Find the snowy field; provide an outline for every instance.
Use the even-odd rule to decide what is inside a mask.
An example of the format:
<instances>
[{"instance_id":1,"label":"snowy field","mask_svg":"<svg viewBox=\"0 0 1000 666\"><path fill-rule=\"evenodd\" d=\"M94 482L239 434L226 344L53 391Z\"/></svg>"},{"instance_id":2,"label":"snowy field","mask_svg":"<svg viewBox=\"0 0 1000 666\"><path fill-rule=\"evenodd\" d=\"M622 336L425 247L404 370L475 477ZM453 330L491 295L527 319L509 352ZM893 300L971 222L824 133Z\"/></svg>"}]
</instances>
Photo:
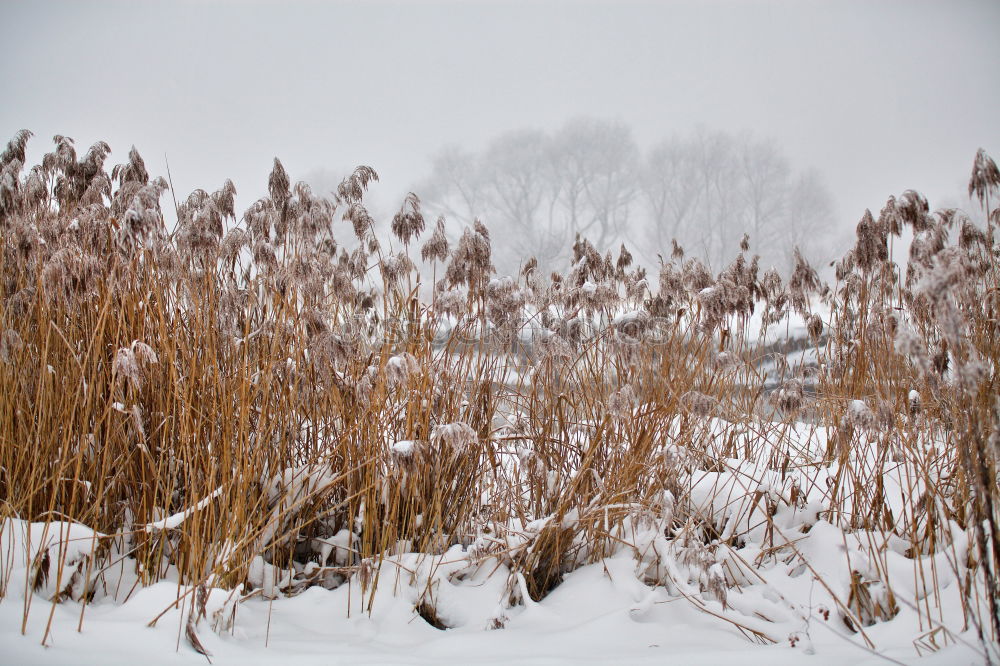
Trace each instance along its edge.
<instances>
[{"instance_id":1,"label":"snowy field","mask_svg":"<svg viewBox=\"0 0 1000 666\"><path fill-rule=\"evenodd\" d=\"M793 647L787 642L772 646L755 645L734 626L711 615L720 608L704 608L668 594L664 588L650 588L635 577L633 558L619 555L569 574L563 584L540 603L504 611L510 618L503 629L487 630L505 582L504 576L482 571L457 584L446 583L439 591L446 610L459 625L443 632L430 626L413 611L413 589L405 586L397 597L381 589L370 617L357 602L362 593L356 581L332 591L312 587L296 597L271 601L256 599L240 604L233 627L217 633L211 629L216 612L227 611L228 592L212 590L206 605L207 618L200 621L196 634L215 664L580 664L652 664L670 662L689 664L914 663L917 656L911 637L917 629L913 614L904 610L893 622L866 631L881 647L877 653L865 648L859 638L846 636L835 615L830 622L815 615L808 622L796 616L795 607L808 614L808 604L827 597L808 577L790 578L784 565L760 573L769 581L759 583L741 602L755 603L787 618L780 629L799 629L802 640ZM99 602L85 608L83 630L78 632L82 608L75 602L54 607L49 648L39 645L52 607L36 595L26 635L20 635L22 600L15 595L0 605L0 635L7 664L67 664L206 663L184 636L184 621L179 610L168 611L152 629L145 625L175 602L178 586L164 582L136 591L127 603ZM979 664L984 662L971 634L963 637L969 645L952 645L919 660L920 664ZM768 590L783 590L792 608L766 600L779 597ZM818 549L837 554L839 544L829 543ZM382 575L395 575L388 563ZM742 618L750 625L760 624L751 617Z\"/></svg>"},{"instance_id":2,"label":"snowy field","mask_svg":"<svg viewBox=\"0 0 1000 666\"><path fill-rule=\"evenodd\" d=\"M7 194L0 212L0 251L7 269L0 317L0 662L17 664L254 663L484 664L491 663L998 663L1000 584L1000 289L995 213L983 229L950 208L931 214L925 197L909 190L857 224L857 243L835 266L836 283L826 285L798 250L788 280L750 256L750 239L720 273L678 249L653 277L621 246L617 260L580 237L567 273L542 277L533 259L517 277L495 277L490 230L478 220L450 240L441 220L421 248L411 244L427 226L415 194L406 199L384 245L361 201L375 170L359 166L329 200L292 181L276 158L265 197L237 219L232 181L212 194L197 189L177 209L177 229L167 232L160 206L169 184L149 174L137 150L106 174L107 144L95 144L80 160L67 137L22 179L26 130L0 156ZM1000 193L1000 169L980 150L970 186L981 201ZM913 231L907 266L895 265L889 247L905 226ZM358 244L349 251L334 240L334 221L350 221ZM429 269L435 281L427 303L417 293Z\"/></svg>"},{"instance_id":3,"label":"snowy field","mask_svg":"<svg viewBox=\"0 0 1000 666\"><path fill-rule=\"evenodd\" d=\"M597 562L576 567L542 601L532 601L523 575L512 568L553 519L493 526L468 545L454 545L442 554L387 553L380 565L355 561L349 536L325 542L321 562L283 571L259 559L251 566L247 585L232 591L214 587L211 576L203 589L178 586L168 563L165 580L145 587L138 583L135 560L127 556L128 538L107 539L78 524L5 521L0 541L6 595L0 605L0 637L8 663L84 664L205 663L199 645L215 664L529 664L622 663L749 664L858 663L976 664L986 660L974 631L962 628L962 600L955 572L963 570L968 548L964 531L953 528L953 543L934 556L909 558L903 539L861 529L848 533L828 522L824 498L838 467L795 465L786 474L766 467L777 446L796 453L801 461L819 457L827 442L824 428L762 422L750 427L707 418L700 437L718 443L730 441L751 454L737 460L710 449L725 465L720 472L695 468L683 481L690 499L689 513L721 528L719 537L707 544L678 528L666 539L676 509L665 495L659 513L637 508L608 527L618 546ZM919 460L904 457L899 460L853 460L853 464L882 465L886 500L897 515L905 515ZM178 528L192 511L158 521L151 529ZM572 529L581 516L571 512L560 526ZM96 544L108 544L98 561L89 557ZM676 420L667 435L678 436L681 423ZM50 603L60 589L63 603ZM891 602L883 581L891 583ZM80 603L93 590L91 603Z\"/></svg>"}]
</instances>

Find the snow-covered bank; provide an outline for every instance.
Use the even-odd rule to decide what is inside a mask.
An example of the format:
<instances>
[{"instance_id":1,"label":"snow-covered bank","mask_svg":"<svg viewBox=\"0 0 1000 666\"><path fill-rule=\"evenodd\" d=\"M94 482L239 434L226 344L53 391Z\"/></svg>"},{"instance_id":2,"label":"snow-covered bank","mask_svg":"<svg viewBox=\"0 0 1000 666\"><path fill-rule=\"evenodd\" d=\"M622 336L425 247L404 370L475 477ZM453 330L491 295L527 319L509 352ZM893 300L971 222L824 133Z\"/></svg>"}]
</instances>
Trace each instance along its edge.
<instances>
[{"instance_id":1,"label":"snow-covered bank","mask_svg":"<svg viewBox=\"0 0 1000 666\"><path fill-rule=\"evenodd\" d=\"M414 612L410 587L393 597L390 584L380 588L370 616L360 610L361 591L357 581L332 591L312 587L296 597L269 602L257 599L240 604L233 628L215 633L211 627L213 614L225 608L228 592L213 589L206 604L207 618L200 621L197 636L215 664L572 664L587 663L652 664L656 663L715 664L887 663L885 657L908 664L918 657L910 635L913 622L905 616L869 632L881 646L877 655L859 645L860 640L846 637L834 613L829 622L815 617L807 624L792 619L783 624L809 632L794 647L787 641L775 646L753 645L738 629L657 588L646 587L635 576L631 558L618 556L569 574L563 584L540 603L505 611L510 617L503 629L488 630L485 622L502 590L502 576L481 574L441 590L447 609L467 623L445 631L433 628ZM169 611L152 629L145 625L176 600L178 586L164 582L137 591L127 603L101 602L87 607L79 634L80 606L74 603L58 605L52 617L51 647L40 646L50 608L37 598L24 636L20 636L21 604L11 598L0 604L0 642L7 664L66 664L207 663L186 640L180 611ZM984 662L973 646L953 645L920 660L921 664L971 664ZM791 588L780 588L793 604L817 602L826 595L806 577ZM764 587L741 602L759 603L767 594ZM776 578L787 584L787 574L776 570ZM971 633L963 638L974 645Z\"/></svg>"},{"instance_id":2,"label":"snow-covered bank","mask_svg":"<svg viewBox=\"0 0 1000 666\"><path fill-rule=\"evenodd\" d=\"M691 664L887 663L968 664L986 661L974 630L963 626L963 591L968 585L968 534L952 522L947 544L927 555L893 532L839 527L852 502L831 503L830 490L843 475L840 462L821 462L829 442L826 429L802 424L755 422L737 424L708 417L686 435L704 446L697 454L671 443L693 426L677 418L665 432L662 453L690 472L678 480L686 500L675 505L667 495L647 506L597 505L611 548L590 542L580 526L594 518L582 511L533 520L483 524L477 537L435 555L394 551L377 560L360 560L351 553L352 535L332 539L336 551L285 570L256 558L244 585L222 590L221 579L210 575L201 589L178 585L176 570L165 556L160 582L142 586L127 535L100 535L77 523L4 521L0 542L0 577L6 588L0 607L0 643L9 663L205 663L195 646L202 646L215 664L663 663L665 658ZM931 441L883 457L862 437L843 469L880 469L882 501L889 514L906 521L912 495L924 493L925 456L936 456ZM563 552L565 578L538 602L524 579L545 529L565 529L575 545ZM777 456L789 456L784 470L772 464ZM594 557L596 548L606 548L606 557ZM988 612L981 597L979 618Z\"/></svg>"}]
</instances>

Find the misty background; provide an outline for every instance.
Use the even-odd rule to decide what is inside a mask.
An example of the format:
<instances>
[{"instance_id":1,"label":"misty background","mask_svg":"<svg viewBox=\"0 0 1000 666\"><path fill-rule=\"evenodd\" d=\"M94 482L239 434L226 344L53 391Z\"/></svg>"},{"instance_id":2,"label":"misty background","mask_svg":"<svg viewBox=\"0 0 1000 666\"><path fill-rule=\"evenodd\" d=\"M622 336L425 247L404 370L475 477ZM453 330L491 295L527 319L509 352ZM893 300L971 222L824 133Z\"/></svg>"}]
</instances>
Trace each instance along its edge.
<instances>
[{"instance_id":1,"label":"misty background","mask_svg":"<svg viewBox=\"0 0 1000 666\"><path fill-rule=\"evenodd\" d=\"M179 200L196 188L215 190L228 178L235 182L239 212L266 193L273 157L279 157L294 180L308 181L317 193L328 193L358 164L372 165L380 176L366 203L383 229L411 190L421 196L426 214L444 214L453 235L479 215L491 230L497 267L511 273L532 254L555 267L567 257L575 233L585 234L601 251L615 250L624 241L645 264L670 255L672 237L719 269L746 233L766 264L784 265L794 244L821 263L841 254L865 208L878 212L888 196L913 188L928 196L931 206L966 206L965 189L976 148L1000 156L999 3L995 2L374 2L5 2L0 3L0 37L7 53L0 68L0 140L23 128L34 131L26 162L36 164L56 133L71 136L81 151L99 139L111 144L111 164L123 161L134 144L154 176L170 174ZM339 239L351 239L351 223L340 222Z\"/></svg>"}]
</instances>

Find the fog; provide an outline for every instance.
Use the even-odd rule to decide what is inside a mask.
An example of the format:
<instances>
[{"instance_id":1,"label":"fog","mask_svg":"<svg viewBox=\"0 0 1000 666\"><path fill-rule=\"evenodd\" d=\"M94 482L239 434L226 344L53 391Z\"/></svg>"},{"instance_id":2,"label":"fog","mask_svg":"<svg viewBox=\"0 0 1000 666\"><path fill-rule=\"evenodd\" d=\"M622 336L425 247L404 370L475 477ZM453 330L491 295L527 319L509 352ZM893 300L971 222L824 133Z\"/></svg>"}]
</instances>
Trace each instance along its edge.
<instances>
[{"instance_id":1,"label":"fog","mask_svg":"<svg viewBox=\"0 0 1000 666\"><path fill-rule=\"evenodd\" d=\"M753 138L776 148L794 174L814 173L830 195L829 242L850 232L866 207L878 210L888 196L913 187L928 196L932 206L957 201L963 193L977 147L1000 157L999 2L721 2L717 3L533 2L229 2L6 2L0 6L0 36L7 52L0 68L0 136L4 141L22 127L34 131L27 160L33 164L49 147L52 134L71 135L80 151L99 139L112 145L110 164L122 161L134 143L152 173L166 175L166 159L179 198L198 186L212 191L230 177L237 187L239 210L265 194L273 157L279 156L292 176L328 190L356 164L372 165L382 179L370 194L373 213L386 222L408 191L430 186L436 156L447 146L482 155L500 136L522 130L551 136L576 118L624 126L641 158L663 140L716 133ZM650 234L633 229L626 236L650 257L671 248L650 246ZM499 245L508 230L487 217Z\"/></svg>"}]
</instances>

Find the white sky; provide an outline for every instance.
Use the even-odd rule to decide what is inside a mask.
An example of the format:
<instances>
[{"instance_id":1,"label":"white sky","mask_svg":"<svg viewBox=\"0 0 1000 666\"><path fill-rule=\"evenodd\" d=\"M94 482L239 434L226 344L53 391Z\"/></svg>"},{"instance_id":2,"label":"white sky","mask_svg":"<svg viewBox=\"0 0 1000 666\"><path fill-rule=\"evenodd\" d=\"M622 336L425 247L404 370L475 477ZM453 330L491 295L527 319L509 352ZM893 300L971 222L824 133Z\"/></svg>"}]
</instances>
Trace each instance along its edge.
<instances>
[{"instance_id":1,"label":"white sky","mask_svg":"<svg viewBox=\"0 0 1000 666\"><path fill-rule=\"evenodd\" d=\"M963 191L978 146L1000 159L1000 3L996 2L483 2L53 2L0 0L0 39L6 55L0 68L0 135L4 141L23 126L36 132L29 157L41 155L56 132L74 137L80 150L102 138L114 149L109 165L122 160L134 143L154 174L163 174L165 152L180 196L197 187L214 190L228 176L236 182L241 209L265 192L272 157L279 155L295 180L322 168L339 174L362 162L376 168L383 181L377 193L387 209L428 172L430 156L446 142L479 148L500 131L525 127L552 129L578 114L615 119L631 124L641 147L674 132L687 133L696 127L751 132L778 140L795 167L818 167L835 197L839 223L854 226L865 206L878 210L887 196L912 187L939 201Z\"/></svg>"}]
</instances>

